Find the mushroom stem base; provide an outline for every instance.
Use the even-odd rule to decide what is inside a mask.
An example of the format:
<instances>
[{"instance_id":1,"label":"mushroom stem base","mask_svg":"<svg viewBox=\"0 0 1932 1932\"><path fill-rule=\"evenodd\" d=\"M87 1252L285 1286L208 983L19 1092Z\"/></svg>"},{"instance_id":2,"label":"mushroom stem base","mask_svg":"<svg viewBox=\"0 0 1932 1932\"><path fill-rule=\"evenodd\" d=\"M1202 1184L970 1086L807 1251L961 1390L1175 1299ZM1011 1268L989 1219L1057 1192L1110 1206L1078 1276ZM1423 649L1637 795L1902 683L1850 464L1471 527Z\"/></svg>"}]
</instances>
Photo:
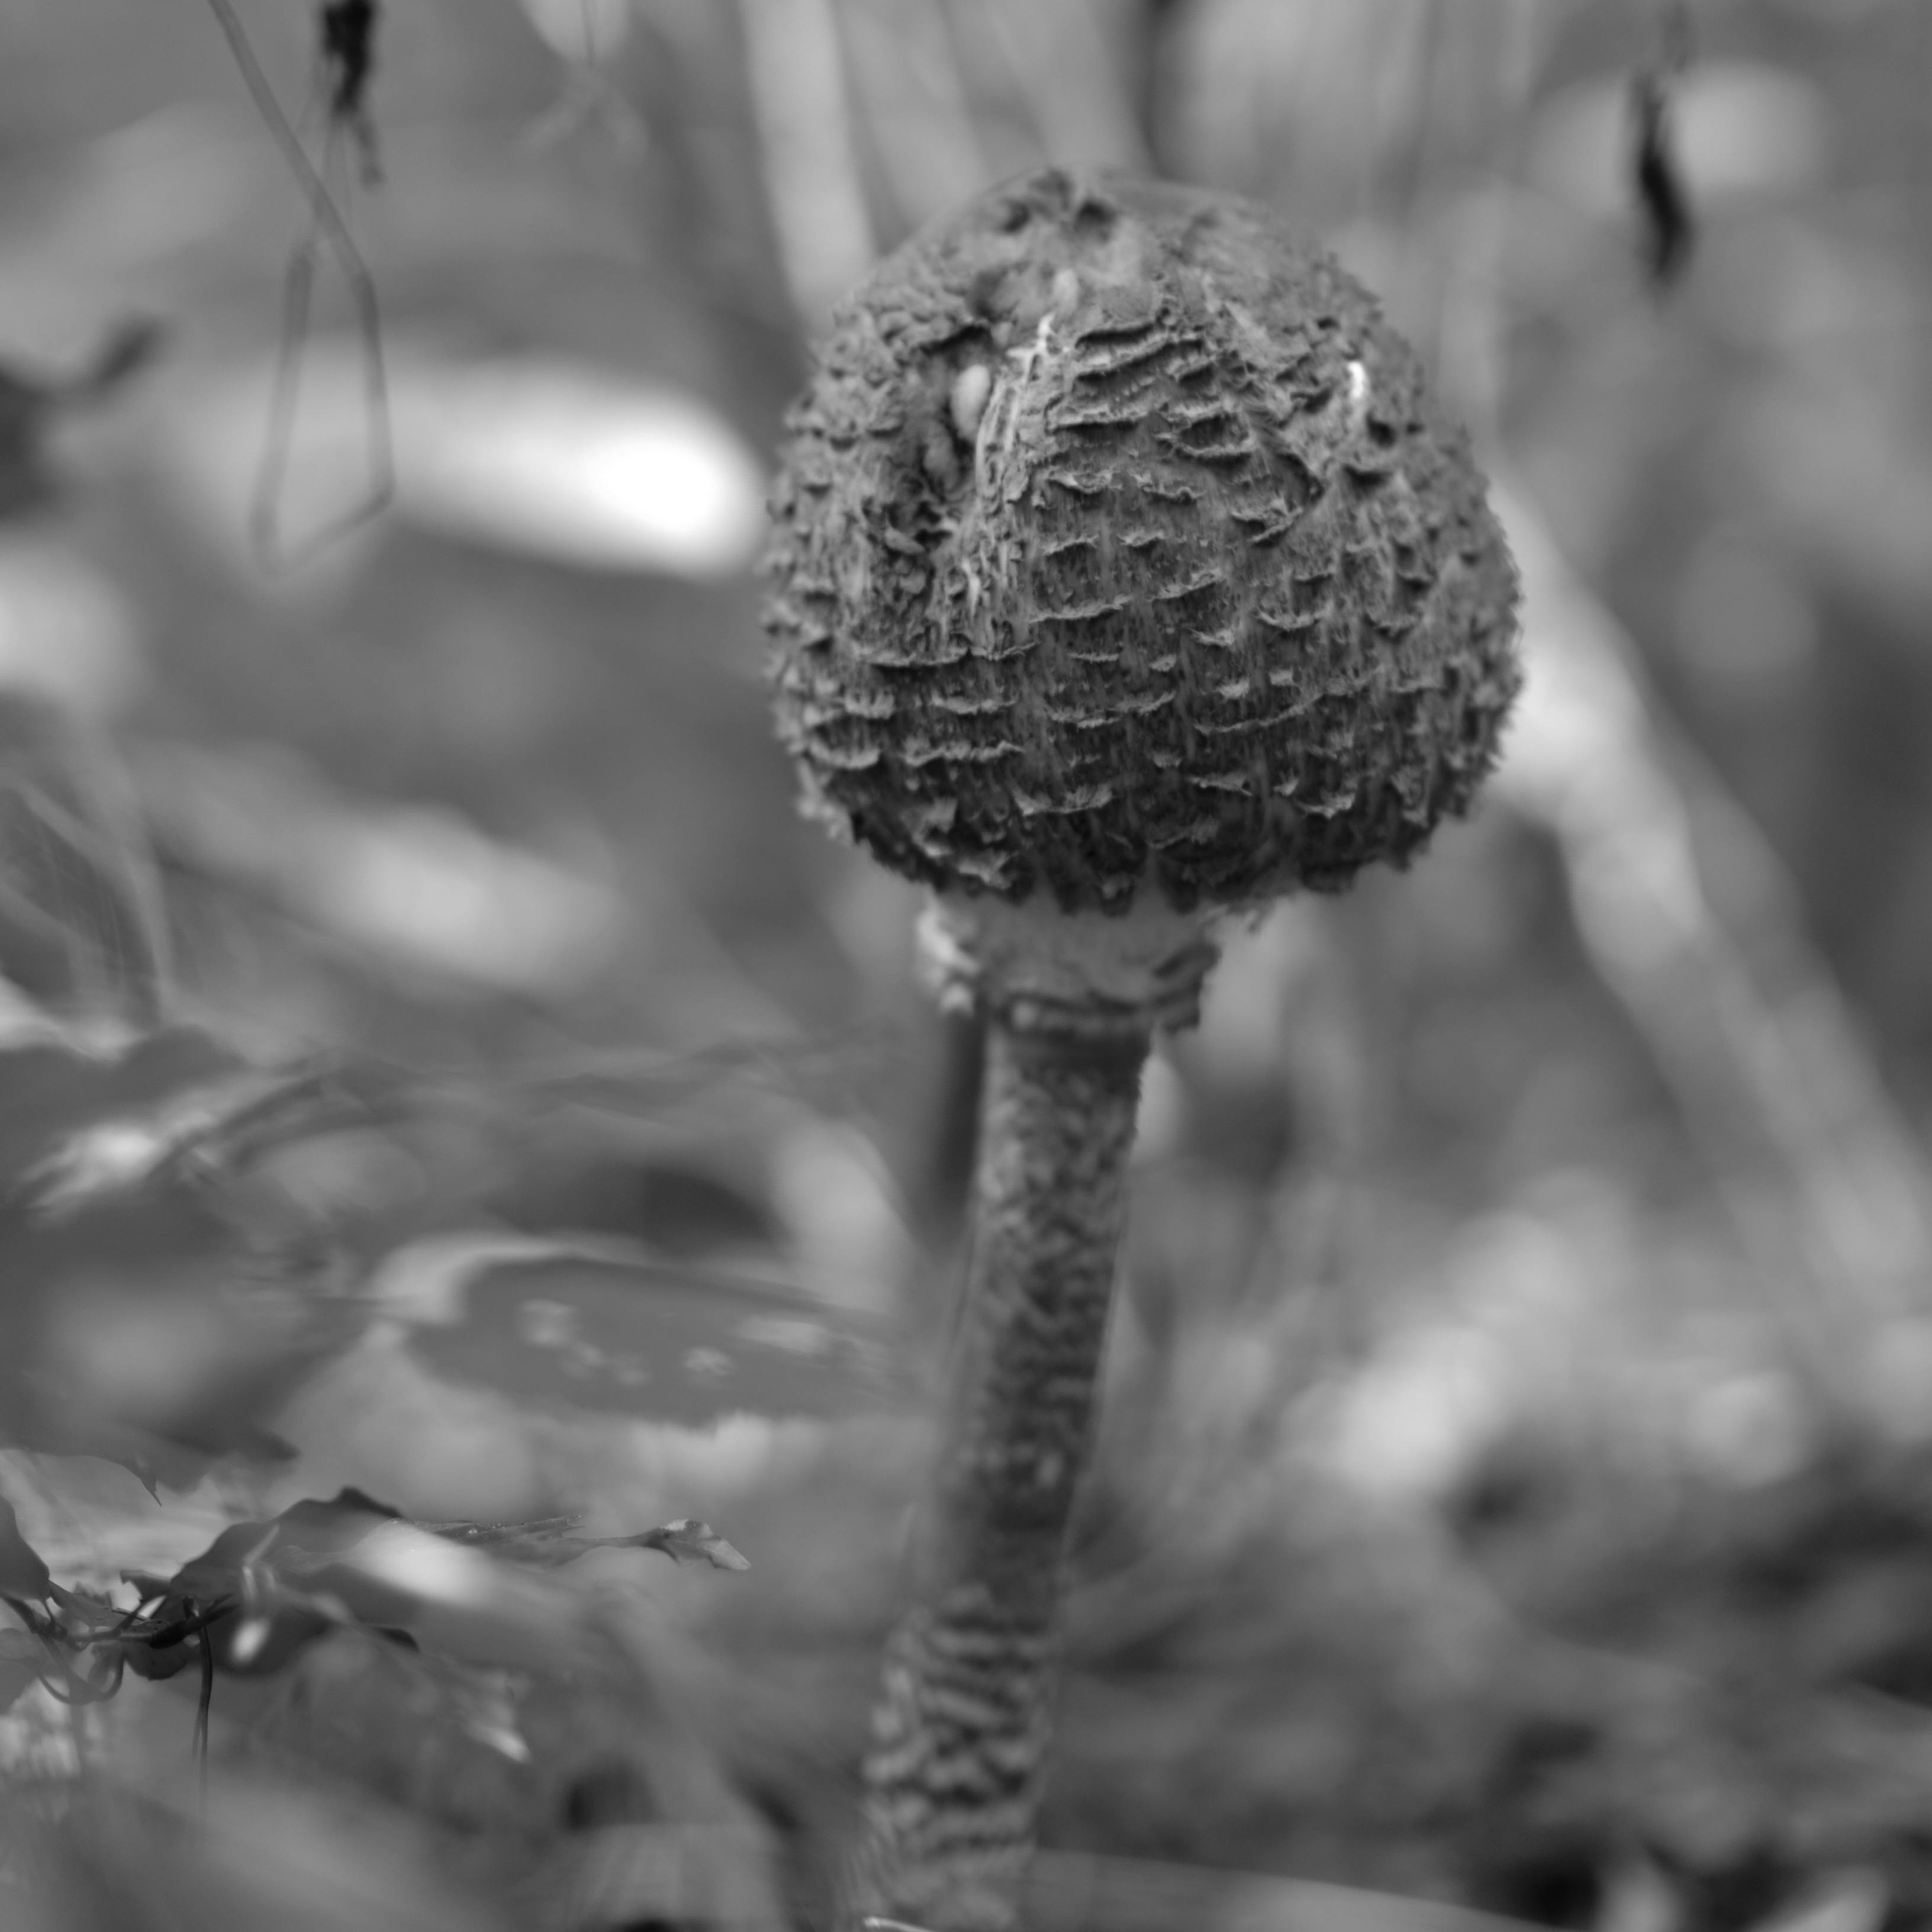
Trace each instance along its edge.
<instances>
[{"instance_id":1,"label":"mushroom stem base","mask_svg":"<svg viewBox=\"0 0 1932 1932\"><path fill-rule=\"evenodd\" d=\"M961 1348L915 1605L891 1640L865 1775L864 1816L844 1916L848 1926L875 1914L946 1932L1004 1932L1012 1924L1046 1765L1068 1522L1087 1454L1115 1268L1146 1034L1097 1040L1020 1030L997 1013L991 1022Z\"/></svg>"}]
</instances>

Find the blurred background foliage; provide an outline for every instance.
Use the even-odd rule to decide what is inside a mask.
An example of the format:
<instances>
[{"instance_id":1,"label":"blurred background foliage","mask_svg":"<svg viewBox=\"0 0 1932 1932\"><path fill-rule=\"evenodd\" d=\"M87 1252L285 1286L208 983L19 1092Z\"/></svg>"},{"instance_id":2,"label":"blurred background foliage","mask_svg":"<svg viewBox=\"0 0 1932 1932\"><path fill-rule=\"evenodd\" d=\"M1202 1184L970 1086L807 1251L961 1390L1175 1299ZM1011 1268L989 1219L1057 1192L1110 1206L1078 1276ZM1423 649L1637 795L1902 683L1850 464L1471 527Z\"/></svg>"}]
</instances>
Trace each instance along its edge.
<instances>
[{"instance_id":1,"label":"blurred background foliage","mask_svg":"<svg viewBox=\"0 0 1932 1932\"><path fill-rule=\"evenodd\" d=\"M912 976L912 893L800 822L765 716L754 573L765 470L813 331L871 260L964 194L1040 163L1153 170L1258 196L1330 242L1418 342L1490 467L1525 574L1529 689L1488 805L1414 870L1232 934L1204 1022L1151 1071L1103 1452L1082 1538L1061 1753L1033 1912L1042 1925L1446 1924L1444 1902L1605 1932L1774 1925L1872 1932L1932 1916L1932 10L1908 0L392 0L366 93L380 184L328 116L313 6L234 0L232 16L333 189L368 280L322 235L202 0L14 0L0 35L0 952L10 982L0 1097L3 1487L32 1550L76 1588L176 1570L224 1526L351 1484L418 1519L584 1516L609 1536L701 1512L752 1559L748 1576L698 1575L616 1550L545 1579L546 1602L626 1606L622 1660L598 1673L402 1652L351 1627L215 1695L207 1798L188 1800L194 1672L67 1709L0 1630L13 1924L613 1926L774 1916L814 1896L841 1821L943 1337L967 1149L971 1042L930 1016ZM1695 242L1669 286L1646 275L1630 95L1684 22L1667 123ZM278 368L300 376L274 504L291 562L253 543ZM360 293L380 303L385 411L372 418ZM288 335L286 278L305 246L316 272L310 328ZM386 440L395 499L362 516Z\"/></svg>"}]
</instances>

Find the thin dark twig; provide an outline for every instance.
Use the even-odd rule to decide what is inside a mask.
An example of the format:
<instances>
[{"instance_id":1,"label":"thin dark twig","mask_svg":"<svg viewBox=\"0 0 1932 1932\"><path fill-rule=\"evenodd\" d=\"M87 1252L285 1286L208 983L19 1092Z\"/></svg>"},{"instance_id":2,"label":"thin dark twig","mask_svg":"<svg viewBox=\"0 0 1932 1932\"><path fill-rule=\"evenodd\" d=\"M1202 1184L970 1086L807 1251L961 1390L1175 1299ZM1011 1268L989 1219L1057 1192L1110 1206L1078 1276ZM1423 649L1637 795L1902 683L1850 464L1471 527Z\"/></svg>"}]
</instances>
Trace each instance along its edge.
<instances>
[{"instance_id":1,"label":"thin dark twig","mask_svg":"<svg viewBox=\"0 0 1932 1932\"><path fill-rule=\"evenodd\" d=\"M1696 225L1677 151L1671 114L1676 84L1691 56L1691 29L1686 0L1662 0L1653 50L1632 76L1630 95L1634 134L1633 167L1636 196L1645 218L1647 264L1653 286L1661 290L1676 278L1689 256Z\"/></svg>"},{"instance_id":2,"label":"thin dark twig","mask_svg":"<svg viewBox=\"0 0 1932 1932\"><path fill-rule=\"evenodd\" d=\"M364 184L373 187L382 179L374 126L368 103L368 94L374 70L377 9L375 0L323 0L320 15L322 61L329 87L329 112L332 124L349 128L356 137Z\"/></svg>"},{"instance_id":3,"label":"thin dark twig","mask_svg":"<svg viewBox=\"0 0 1932 1932\"><path fill-rule=\"evenodd\" d=\"M352 238L326 185L277 100L229 0L207 0L229 42L246 86L284 158L307 196L314 220L327 236L346 272L367 273Z\"/></svg>"},{"instance_id":4,"label":"thin dark twig","mask_svg":"<svg viewBox=\"0 0 1932 1932\"><path fill-rule=\"evenodd\" d=\"M375 284L325 178L340 130L348 127L357 143L368 182L380 178L365 94L373 64L374 7L356 4L363 38L345 32L344 0L327 0L322 14L324 62L329 70L329 118L323 166L319 171L278 99L230 0L208 0L256 108L308 202L312 226L291 257L284 297L284 320L268 436L250 520L251 537L259 554L271 562L298 562L381 512L394 496L394 477L379 302ZM326 524L292 553L282 550L278 505L292 441L302 353L307 333L315 253L326 241L350 290L362 344L369 466L367 494L361 502Z\"/></svg>"}]
</instances>

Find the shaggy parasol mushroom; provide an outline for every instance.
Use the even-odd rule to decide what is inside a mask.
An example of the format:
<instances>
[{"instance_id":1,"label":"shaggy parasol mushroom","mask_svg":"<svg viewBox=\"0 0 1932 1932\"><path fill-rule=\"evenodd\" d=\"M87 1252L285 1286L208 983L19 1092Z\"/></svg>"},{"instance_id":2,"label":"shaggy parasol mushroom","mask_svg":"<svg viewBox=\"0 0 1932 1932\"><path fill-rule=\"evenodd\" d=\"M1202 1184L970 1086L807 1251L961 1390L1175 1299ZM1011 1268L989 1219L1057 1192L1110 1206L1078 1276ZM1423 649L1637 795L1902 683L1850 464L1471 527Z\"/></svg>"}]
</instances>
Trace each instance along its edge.
<instances>
[{"instance_id":1,"label":"shaggy parasol mushroom","mask_svg":"<svg viewBox=\"0 0 1932 1932\"><path fill-rule=\"evenodd\" d=\"M889 1650L850 1910L963 1932L1010 1924L1043 1767L1066 1526L1083 1463L1114 1269L1140 1074L1153 1029L1195 1018L1216 916L1299 887L1338 890L1372 860L1406 861L1444 814L1465 812L1490 766L1516 686L1514 571L1463 438L1437 411L1414 355L1343 270L1250 203L1186 190L1048 172L987 193L886 260L842 309L789 429L769 561L778 716L814 813L934 893L923 933L942 997L986 1013L988 1036L964 1342L919 1597Z\"/></svg>"}]
</instances>

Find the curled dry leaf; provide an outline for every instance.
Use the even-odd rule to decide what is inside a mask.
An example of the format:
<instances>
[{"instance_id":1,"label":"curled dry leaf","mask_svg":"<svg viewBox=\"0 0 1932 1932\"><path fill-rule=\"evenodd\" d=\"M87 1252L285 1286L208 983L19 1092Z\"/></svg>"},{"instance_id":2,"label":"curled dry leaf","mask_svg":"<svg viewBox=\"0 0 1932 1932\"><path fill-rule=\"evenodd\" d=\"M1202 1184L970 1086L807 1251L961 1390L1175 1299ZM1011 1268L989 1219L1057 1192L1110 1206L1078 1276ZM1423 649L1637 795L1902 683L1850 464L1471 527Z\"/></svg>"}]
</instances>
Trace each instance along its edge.
<instances>
[{"instance_id":1,"label":"curled dry leaf","mask_svg":"<svg viewBox=\"0 0 1932 1932\"><path fill-rule=\"evenodd\" d=\"M750 1568L749 1561L702 1520L679 1519L663 1527L632 1537L596 1539L597 1543L610 1546L632 1546L661 1550L676 1561L698 1560L722 1570L741 1573Z\"/></svg>"}]
</instances>

